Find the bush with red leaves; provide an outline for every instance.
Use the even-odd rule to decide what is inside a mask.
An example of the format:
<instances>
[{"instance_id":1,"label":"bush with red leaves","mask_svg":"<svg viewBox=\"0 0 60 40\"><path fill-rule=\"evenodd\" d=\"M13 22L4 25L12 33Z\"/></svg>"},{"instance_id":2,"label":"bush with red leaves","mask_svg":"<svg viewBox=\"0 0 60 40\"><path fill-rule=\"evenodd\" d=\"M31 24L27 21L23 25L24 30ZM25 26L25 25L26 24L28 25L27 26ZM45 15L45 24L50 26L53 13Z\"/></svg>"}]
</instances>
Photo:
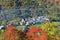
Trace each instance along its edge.
<instances>
[{"instance_id":1,"label":"bush with red leaves","mask_svg":"<svg viewBox=\"0 0 60 40\"><path fill-rule=\"evenodd\" d=\"M48 40L48 35L41 29L40 29L33 27L34 28L30 28L30 29L26 34L27 37L28 35L28 40Z\"/></svg>"},{"instance_id":2,"label":"bush with red leaves","mask_svg":"<svg viewBox=\"0 0 60 40\"><path fill-rule=\"evenodd\" d=\"M7 28L6 33L6 40L17 40L19 37L18 32L19 32L13 25L9 25Z\"/></svg>"},{"instance_id":3,"label":"bush with red leaves","mask_svg":"<svg viewBox=\"0 0 60 40\"><path fill-rule=\"evenodd\" d=\"M6 33L6 40L26 40L26 36L25 38L26 34L22 31L20 30L18 31L13 25L9 25L7 28Z\"/></svg>"},{"instance_id":4,"label":"bush with red leaves","mask_svg":"<svg viewBox=\"0 0 60 40\"><path fill-rule=\"evenodd\" d=\"M41 29L35 28L35 27L28 29L30 30L26 33L25 33L22 31L20 30L19 32L14 26L10 25L7 27L6 34L6 40L48 40L48 35Z\"/></svg>"}]
</instances>

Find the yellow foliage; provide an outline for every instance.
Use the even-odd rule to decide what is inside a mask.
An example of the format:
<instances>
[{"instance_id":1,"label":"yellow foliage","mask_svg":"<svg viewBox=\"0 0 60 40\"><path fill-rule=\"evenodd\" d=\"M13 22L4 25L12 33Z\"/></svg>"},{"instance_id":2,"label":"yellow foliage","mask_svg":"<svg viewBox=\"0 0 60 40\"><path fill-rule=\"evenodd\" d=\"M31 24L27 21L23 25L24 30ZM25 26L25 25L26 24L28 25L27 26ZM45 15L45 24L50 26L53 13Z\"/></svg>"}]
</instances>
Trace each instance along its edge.
<instances>
[{"instance_id":1,"label":"yellow foliage","mask_svg":"<svg viewBox=\"0 0 60 40\"><path fill-rule=\"evenodd\" d=\"M41 29L43 29L51 38L55 38L53 37L56 36L56 34L58 31L56 23L52 22L49 22L41 24Z\"/></svg>"}]
</instances>

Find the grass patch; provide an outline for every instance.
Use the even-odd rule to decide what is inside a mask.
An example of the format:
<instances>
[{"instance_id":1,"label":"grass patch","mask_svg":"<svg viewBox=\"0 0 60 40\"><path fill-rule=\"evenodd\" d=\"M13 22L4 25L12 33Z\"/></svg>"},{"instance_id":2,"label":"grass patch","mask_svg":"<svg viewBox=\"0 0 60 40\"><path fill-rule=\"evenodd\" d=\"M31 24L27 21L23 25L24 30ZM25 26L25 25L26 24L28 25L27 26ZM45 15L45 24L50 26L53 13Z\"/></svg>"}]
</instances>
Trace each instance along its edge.
<instances>
[{"instance_id":1,"label":"grass patch","mask_svg":"<svg viewBox=\"0 0 60 40\"><path fill-rule=\"evenodd\" d=\"M36 27L39 28L41 27L41 24L35 24Z\"/></svg>"},{"instance_id":2,"label":"grass patch","mask_svg":"<svg viewBox=\"0 0 60 40\"><path fill-rule=\"evenodd\" d=\"M21 30L22 30L26 27L24 26L17 26L16 29Z\"/></svg>"},{"instance_id":3,"label":"grass patch","mask_svg":"<svg viewBox=\"0 0 60 40\"><path fill-rule=\"evenodd\" d=\"M26 27L24 26L17 26L16 29L21 30L22 30ZM41 24L36 24L33 26L37 26L35 27L40 28Z\"/></svg>"}]
</instances>

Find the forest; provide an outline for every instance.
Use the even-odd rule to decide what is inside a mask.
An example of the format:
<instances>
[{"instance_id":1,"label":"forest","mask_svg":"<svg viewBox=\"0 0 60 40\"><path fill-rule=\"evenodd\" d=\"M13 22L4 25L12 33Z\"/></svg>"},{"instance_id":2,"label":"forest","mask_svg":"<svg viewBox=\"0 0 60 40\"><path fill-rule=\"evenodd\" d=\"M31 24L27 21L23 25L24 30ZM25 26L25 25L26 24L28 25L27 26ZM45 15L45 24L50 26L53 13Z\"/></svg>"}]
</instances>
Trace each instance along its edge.
<instances>
[{"instance_id":1,"label":"forest","mask_svg":"<svg viewBox=\"0 0 60 40\"><path fill-rule=\"evenodd\" d=\"M60 40L60 0L0 0L0 40Z\"/></svg>"}]
</instances>

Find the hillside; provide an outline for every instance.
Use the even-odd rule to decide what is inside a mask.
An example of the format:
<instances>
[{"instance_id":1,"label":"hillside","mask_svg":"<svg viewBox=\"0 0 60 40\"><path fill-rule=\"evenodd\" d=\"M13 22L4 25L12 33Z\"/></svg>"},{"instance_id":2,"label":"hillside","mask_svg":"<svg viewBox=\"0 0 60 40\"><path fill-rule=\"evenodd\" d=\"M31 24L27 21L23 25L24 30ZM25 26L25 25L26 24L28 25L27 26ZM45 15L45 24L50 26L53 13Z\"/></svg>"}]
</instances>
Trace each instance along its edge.
<instances>
[{"instance_id":1,"label":"hillside","mask_svg":"<svg viewBox=\"0 0 60 40\"><path fill-rule=\"evenodd\" d=\"M0 0L0 6L1 4L0 9L1 10L3 11L0 11L0 21L3 20L9 21L13 20L17 18L25 18L29 17L42 16L53 17L54 16L55 17L56 15L56 18L59 17L60 13L60 1L58 0L59 1L55 0L25 0L27 1L23 0L6 0L4 1Z\"/></svg>"}]
</instances>

